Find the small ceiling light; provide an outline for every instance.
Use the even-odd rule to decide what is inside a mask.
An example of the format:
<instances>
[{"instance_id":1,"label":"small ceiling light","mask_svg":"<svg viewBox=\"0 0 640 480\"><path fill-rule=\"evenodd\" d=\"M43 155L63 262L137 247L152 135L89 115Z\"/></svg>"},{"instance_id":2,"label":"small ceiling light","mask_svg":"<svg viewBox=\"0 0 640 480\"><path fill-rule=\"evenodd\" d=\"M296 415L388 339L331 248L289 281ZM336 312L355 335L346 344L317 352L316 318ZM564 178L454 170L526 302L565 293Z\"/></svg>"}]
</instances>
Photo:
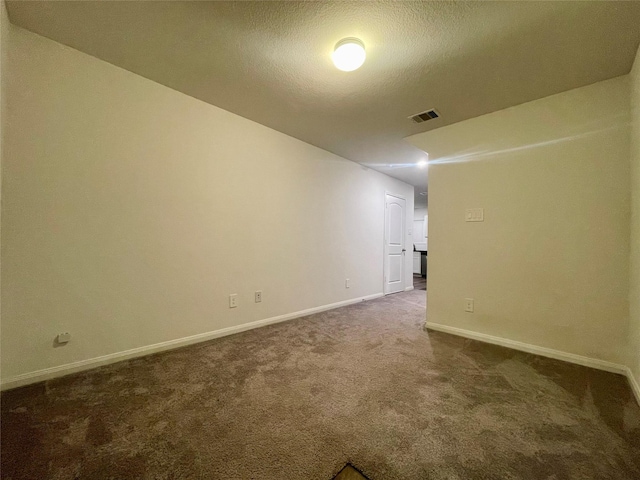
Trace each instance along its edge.
<instances>
[{"instance_id":1,"label":"small ceiling light","mask_svg":"<svg viewBox=\"0 0 640 480\"><path fill-rule=\"evenodd\" d=\"M423 168L427 166L427 162L426 160L422 160L418 162L417 165L419 168Z\"/></svg>"},{"instance_id":2,"label":"small ceiling light","mask_svg":"<svg viewBox=\"0 0 640 480\"><path fill-rule=\"evenodd\" d=\"M332 55L332 59L336 67L340 70L349 72L358 69L364 63L366 56L365 48L363 42L356 38L346 38L339 41L336 45Z\"/></svg>"}]
</instances>

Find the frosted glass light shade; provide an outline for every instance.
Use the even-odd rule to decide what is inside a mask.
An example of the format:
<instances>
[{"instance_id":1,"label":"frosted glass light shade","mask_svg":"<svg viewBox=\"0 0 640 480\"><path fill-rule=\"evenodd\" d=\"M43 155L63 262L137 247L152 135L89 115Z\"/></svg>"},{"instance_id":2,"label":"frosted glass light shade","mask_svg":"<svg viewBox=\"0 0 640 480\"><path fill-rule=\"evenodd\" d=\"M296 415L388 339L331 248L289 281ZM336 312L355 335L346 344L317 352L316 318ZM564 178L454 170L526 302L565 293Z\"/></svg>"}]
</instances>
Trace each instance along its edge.
<instances>
[{"instance_id":1,"label":"frosted glass light shade","mask_svg":"<svg viewBox=\"0 0 640 480\"><path fill-rule=\"evenodd\" d=\"M337 43L332 56L333 63L339 70L346 71L353 71L359 68L364 62L366 58L366 52L363 44L359 39L353 38L346 38Z\"/></svg>"}]
</instances>

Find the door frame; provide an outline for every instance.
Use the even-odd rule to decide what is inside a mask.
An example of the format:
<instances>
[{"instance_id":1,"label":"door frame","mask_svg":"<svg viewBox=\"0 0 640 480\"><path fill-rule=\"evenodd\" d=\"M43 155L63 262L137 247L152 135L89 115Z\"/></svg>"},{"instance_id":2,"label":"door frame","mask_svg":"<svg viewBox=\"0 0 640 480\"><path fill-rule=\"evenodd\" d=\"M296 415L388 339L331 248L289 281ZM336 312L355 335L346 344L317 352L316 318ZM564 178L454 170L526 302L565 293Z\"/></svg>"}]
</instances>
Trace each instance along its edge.
<instances>
[{"instance_id":1,"label":"door frame","mask_svg":"<svg viewBox=\"0 0 640 480\"><path fill-rule=\"evenodd\" d=\"M383 225L383 295L387 295L391 294L386 291L387 284L386 280L387 272L387 219L387 210L386 199L387 195L401 199L405 202L405 211L404 213L405 217L403 222L404 226L403 233L403 248L405 249L402 267L402 291L406 291L406 248L407 238L406 231L407 201L406 196L385 190L383 201L384 218ZM393 293L399 293L398 291Z\"/></svg>"}]
</instances>

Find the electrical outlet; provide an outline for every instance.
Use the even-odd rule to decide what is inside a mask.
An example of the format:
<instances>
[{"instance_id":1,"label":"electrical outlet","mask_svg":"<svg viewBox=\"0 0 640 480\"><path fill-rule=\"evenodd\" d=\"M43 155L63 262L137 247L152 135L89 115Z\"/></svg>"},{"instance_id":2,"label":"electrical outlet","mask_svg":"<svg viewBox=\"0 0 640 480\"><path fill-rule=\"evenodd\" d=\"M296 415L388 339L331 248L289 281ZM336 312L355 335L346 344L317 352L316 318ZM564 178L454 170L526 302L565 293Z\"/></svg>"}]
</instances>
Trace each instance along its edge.
<instances>
[{"instance_id":1,"label":"electrical outlet","mask_svg":"<svg viewBox=\"0 0 640 480\"><path fill-rule=\"evenodd\" d=\"M256 291L255 294L255 303L260 303L262 300L262 291Z\"/></svg>"},{"instance_id":2,"label":"electrical outlet","mask_svg":"<svg viewBox=\"0 0 640 480\"><path fill-rule=\"evenodd\" d=\"M345 281L345 288L348 289L350 288L350 281L351 280L347 279Z\"/></svg>"},{"instance_id":3,"label":"electrical outlet","mask_svg":"<svg viewBox=\"0 0 640 480\"><path fill-rule=\"evenodd\" d=\"M56 342L61 345L64 344L68 343L70 341L71 337L70 333L66 332L62 332L64 333L59 333L56 337Z\"/></svg>"},{"instance_id":4,"label":"electrical outlet","mask_svg":"<svg viewBox=\"0 0 640 480\"><path fill-rule=\"evenodd\" d=\"M465 309L464 307L465 312L473 313L474 311L474 299L470 298L466 298L465 301Z\"/></svg>"},{"instance_id":5,"label":"electrical outlet","mask_svg":"<svg viewBox=\"0 0 640 480\"><path fill-rule=\"evenodd\" d=\"M239 305L238 304L237 294L230 294L229 297L229 308L235 308Z\"/></svg>"}]
</instances>

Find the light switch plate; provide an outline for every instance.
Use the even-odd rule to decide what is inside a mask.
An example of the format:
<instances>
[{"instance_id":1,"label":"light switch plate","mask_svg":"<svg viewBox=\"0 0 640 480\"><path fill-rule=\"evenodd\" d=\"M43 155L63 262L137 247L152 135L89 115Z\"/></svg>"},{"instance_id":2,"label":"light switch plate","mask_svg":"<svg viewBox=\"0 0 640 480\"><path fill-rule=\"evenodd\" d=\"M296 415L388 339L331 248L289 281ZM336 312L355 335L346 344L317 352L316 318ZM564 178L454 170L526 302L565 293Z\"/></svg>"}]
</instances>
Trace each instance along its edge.
<instances>
[{"instance_id":1,"label":"light switch plate","mask_svg":"<svg viewBox=\"0 0 640 480\"><path fill-rule=\"evenodd\" d=\"M483 222L484 220L484 212L483 208L471 208L465 210L465 221L468 222Z\"/></svg>"}]
</instances>

